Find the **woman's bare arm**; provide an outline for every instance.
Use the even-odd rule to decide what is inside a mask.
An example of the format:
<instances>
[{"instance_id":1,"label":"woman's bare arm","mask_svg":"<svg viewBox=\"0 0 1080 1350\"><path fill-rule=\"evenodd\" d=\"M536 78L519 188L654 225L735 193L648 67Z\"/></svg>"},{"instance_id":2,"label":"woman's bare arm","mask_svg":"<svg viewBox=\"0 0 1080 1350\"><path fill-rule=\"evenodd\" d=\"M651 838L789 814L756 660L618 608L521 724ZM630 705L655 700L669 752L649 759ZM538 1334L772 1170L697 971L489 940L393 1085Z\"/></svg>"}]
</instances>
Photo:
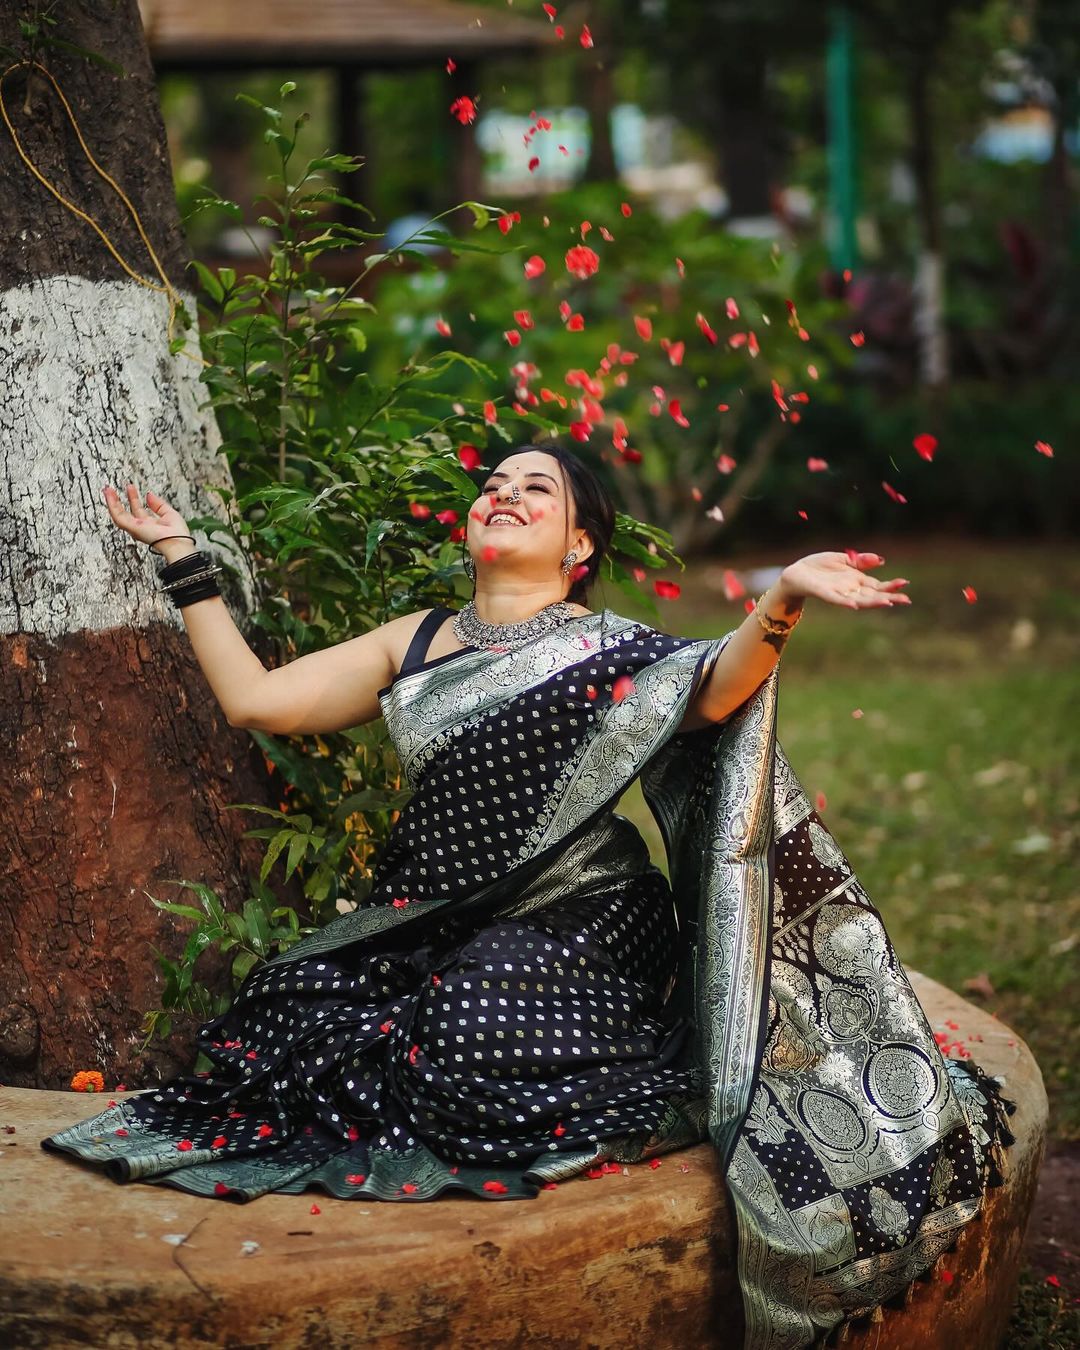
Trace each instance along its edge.
<instances>
[{"instance_id":1,"label":"woman's bare arm","mask_svg":"<svg viewBox=\"0 0 1080 1350\"><path fill-rule=\"evenodd\" d=\"M339 731L374 720L382 714L377 691L390 684L400 664L400 656L427 610L400 617L361 635L292 660L278 668L262 672L262 678L255 681L242 704L242 712L228 720L233 725L280 735ZM186 608L198 609L203 602Z\"/></svg>"},{"instance_id":2,"label":"woman's bare arm","mask_svg":"<svg viewBox=\"0 0 1080 1350\"><path fill-rule=\"evenodd\" d=\"M879 580L860 570L880 566L885 560L876 554L832 551L811 554L787 566L765 594L763 605L766 614L793 627L807 598L812 596L829 603L858 610L911 603L909 595L898 593L907 579ZM789 636L765 632L752 610L720 652L689 706L678 730L686 732L724 721L756 692L778 663Z\"/></svg>"},{"instance_id":3,"label":"woman's bare arm","mask_svg":"<svg viewBox=\"0 0 1080 1350\"><path fill-rule=\"evenodd\" d=\"M240 632L221 596L212 596L179 609L195 654L211 689L230 725L278 734L329 733L365 723L382 715L377 692L392 681L406 647L425 611L403 616L357 637L298 658L281 667L268 671ZM166 536L186 533L184 520L155 493L147 493L148 509L143 507L133 484L127 490L129 510L123 510L118 493L108 487L103 491L112 521L172 563L196 550L191 541Z\"/></svg>"}]
</instances>

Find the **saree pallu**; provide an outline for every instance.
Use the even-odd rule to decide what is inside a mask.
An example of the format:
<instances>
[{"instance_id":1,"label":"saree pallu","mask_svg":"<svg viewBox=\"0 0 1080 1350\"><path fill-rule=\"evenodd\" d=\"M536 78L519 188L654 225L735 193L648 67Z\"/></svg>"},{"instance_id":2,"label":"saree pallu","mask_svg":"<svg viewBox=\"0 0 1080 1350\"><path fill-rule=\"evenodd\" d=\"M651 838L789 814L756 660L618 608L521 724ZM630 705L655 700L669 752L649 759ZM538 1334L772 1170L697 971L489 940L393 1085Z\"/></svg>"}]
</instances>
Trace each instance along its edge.
<instances>
[{"instance_id":1,"label":"saree pallu","mask_svg":"<svg viewBox=\"0 0 1080 1350\"><path fill-rule=\"evenodd\" d=\"M411 795L378 862L368 902L251 970L226 1012L199 1028L197 1043L214 1068L176 1078L42 1141L42 1146L103 1167L117 1181L143 1180L239 1202L316 1187L342 1198L424 1201L454 1189L487 1199L529 1198L550 1183L709 1140L717 1148L735 1213L748 1350L799 1350L905 1290L973 1219L1010 1138L999 1084L970 1064L945 1060L869 898L799 783L775 738L778 668L724 723L680 734L678 724L730 634L706 641L674 637L606 610L575 618L513 652L468 648L403 671L379 698ZM612 808L638 776L668 850L670 885L635 828Z\"/></svg>"}]
</instances>

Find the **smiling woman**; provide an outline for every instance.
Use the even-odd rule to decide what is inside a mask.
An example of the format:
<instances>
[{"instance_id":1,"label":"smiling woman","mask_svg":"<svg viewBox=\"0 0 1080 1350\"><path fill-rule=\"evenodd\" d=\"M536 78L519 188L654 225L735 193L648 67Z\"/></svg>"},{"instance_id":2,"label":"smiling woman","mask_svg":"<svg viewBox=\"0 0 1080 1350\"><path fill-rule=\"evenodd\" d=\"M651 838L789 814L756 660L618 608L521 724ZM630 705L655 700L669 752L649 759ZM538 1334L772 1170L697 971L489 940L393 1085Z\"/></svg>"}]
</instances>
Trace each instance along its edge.
<instances>
[{"instance_id":1,"label":"smiling woman","mask_svg":"<svg viewBox=\"0 0 1080 1350\"><path fill-rule=\"evenodd\" d=\"M466 540L475 565L476 595L459 613L434 609L267 673L242 642L199 560L182 549L175 591L205 673L237 724L285 729L343 726L382 713L412 793L375 868L369 902L252 969L227 1010L197 1031L211 1071L176 1078L43 1140L42 1146L103 1167L117 1181L145 1180L238 1202L315 1187L344 1200L429 1201L454 1190L481 1199L525 1199L562 1180L709 1140L717 1148L736 1209L747 1347L795 1350L905 1289L976 1215L1010 1137L997 1084L970 1063L946 1062L870 900L776 742L777 660L808 596L859 609L891 604L899 584L867 577L874 555L816 554L790 565L736 631L692 641L581 603L612 536L613 506L592 471L566 451L528 446L501 460L470 512ZM177 548L183 522L153 493L144 512L132 486L128 513L109 500L114 521L137 537ZM616 803L639 775L668 850L670 884Z\"/></svg>"},{"instance_id":2,"label":"smiling woman","mask_svg":"<svg viewBox=\"0 0 1080 1350\"><path fill-rule=\"evenodd\" d=\"M470 510L467 537L476 585L473 606L489 623L507 623L536 611L554 600L566 600L582 609L613 535L615 518L614 503L595 475L576 456L556 446L545 448L528 446L503 459L484 481L483 496ZM529 535L511 538L497 536L495 531L521 530L525 527ZM569 576L569 590L562 581Z\"/></svg>"}]
</instances>

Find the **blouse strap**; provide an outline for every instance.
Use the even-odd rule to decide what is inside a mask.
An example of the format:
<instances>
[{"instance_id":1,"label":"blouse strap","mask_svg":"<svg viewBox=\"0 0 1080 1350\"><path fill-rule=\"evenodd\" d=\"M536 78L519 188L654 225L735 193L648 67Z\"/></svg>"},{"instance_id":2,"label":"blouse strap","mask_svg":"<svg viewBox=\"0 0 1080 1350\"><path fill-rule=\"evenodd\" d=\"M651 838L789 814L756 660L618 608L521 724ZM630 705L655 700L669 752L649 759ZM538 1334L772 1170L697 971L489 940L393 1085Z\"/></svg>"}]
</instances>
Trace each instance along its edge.
<instances>
[{"instance_id":1,"label":"blouse strap","mask_svg":"<svg viewBox=\"0 0 1080 1350\"><path fill-rule=\"evenodd\" d=\"M443 624L448 616L454 612L449 607L440 605L434 608L419 624L413 636L404 658L399 674L406 674L416 666L423 663L427 650L435 633Z\"/></svg>"}]
</instances>

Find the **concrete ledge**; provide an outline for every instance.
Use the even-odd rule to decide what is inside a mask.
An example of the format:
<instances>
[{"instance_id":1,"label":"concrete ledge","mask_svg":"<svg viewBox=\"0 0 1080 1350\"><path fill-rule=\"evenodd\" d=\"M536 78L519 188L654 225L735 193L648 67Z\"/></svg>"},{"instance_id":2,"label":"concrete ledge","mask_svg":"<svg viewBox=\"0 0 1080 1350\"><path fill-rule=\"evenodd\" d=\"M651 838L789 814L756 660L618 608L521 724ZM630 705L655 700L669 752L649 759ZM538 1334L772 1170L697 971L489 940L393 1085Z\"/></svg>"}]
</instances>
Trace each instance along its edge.
<instances>
[{"instance_id":1,"label":"concrete ledge","mask_svg":"<svg viewBox=\"0 0 1080 1350\"><path fill-rule=\"evenodd\" d=\"M100 1350L150 1350L180 1346L338 1350L412 1350L421 1345L584 1347L735 1347L739 1342L741 1307L731 1254L731 1224L715 1154L708 1144L665 1155L659 1168L638 1165L592 1180L579 1177L521 1202L491 1202L460 1196L420 1204L341 1202L313 1191L300 1196L268 1195L246 1206L207 1200L161 1186L116 1183L84 1164L41 1150L39 1139L98 1110L104 1099L74 1093L0 1088L0 1126L15 1126L15 1134L0 1133L0 1342L17 1350L88 1345ZM1012 1303L1043 1145L1047 1105L1037 1065L1016 1033L937 983L911 975L935 1030L951 1019L961 1028L951 1032L989 1072L1006 1076L1005 1094L1019 1103L1010 1125L1018 1139L1007 1156L1007 1180L940 1265L952 1276L917 1284L909 1304L850 1336L848 1345L869 1350L991 1350L1000 1343Z\"/></svg>"}]
</instances>

